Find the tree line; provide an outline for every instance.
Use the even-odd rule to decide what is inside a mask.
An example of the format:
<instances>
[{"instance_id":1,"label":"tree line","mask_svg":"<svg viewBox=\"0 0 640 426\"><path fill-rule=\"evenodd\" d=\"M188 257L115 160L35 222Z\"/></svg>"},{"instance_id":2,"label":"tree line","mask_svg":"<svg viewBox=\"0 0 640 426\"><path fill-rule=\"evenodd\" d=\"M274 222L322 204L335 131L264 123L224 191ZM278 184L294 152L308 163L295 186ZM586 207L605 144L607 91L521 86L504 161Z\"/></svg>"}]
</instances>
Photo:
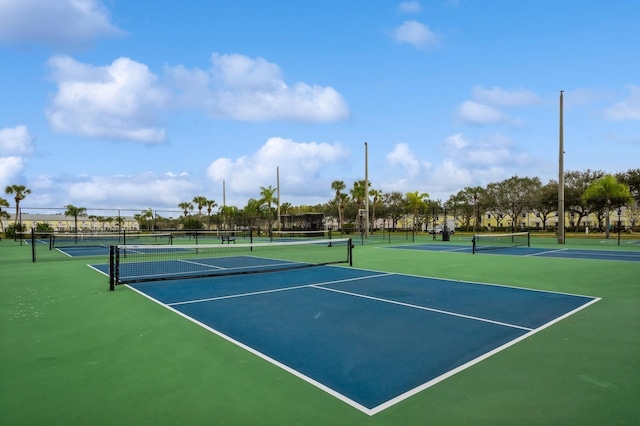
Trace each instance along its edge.
<instances>
[{"instance_id":1,"label":"tree line","mask_svg":"<svg viewBox=\"0 0 640 426\"><path fill-rule=\"evenodd\" d=\"M444 201L431 199L428 193L416 191L405 193L398 191L383 192L363 180L355 180L350 188L341 179L331 182L332 198L323 204L294 206L288 202L280 203L279 214L323 213L325 217L336 218L338 229L357 228L361 230L365 223L362 212L368 202L371 230L385 221L387 227L394 228L402 216L411 215L414 228L420 229L423 225L444 217L455 218L460 227L470 230L478 226L484 214L516 223L523 213L531 213L538 217L546 229L549 219L558 213L558 181L551 180L544 184L538 177L522 177L516 176L484 186L465 187ZM578 227L587 216L594 215L600 227L609 230L609 218L617 209L622 209L632 226L637 226L640 221L640 168L609 175L603 171L587 169L583 171L566 171L564 178L564 210L570 214ZM253 227L271 229L278 216L277 196L275 187L260 187L259 197L249 199L244 207L220 205L214 200L201 195L178 204L183 216L177 218L162 218L150 208L134 215L142 229L163 229L181 227L188 229ZM14 196L15 215L14 228L18 226L17 221L20 204L32 191L21 185L6 186L5 193ZM74 217L77 231L77 217L86 215L87 208L67 204L65 215ZM9 202L0 196L0 223L9 218L8 212ZM91 216L100 222L115 220L111 218Z\"/></svg>"}]
</instances>

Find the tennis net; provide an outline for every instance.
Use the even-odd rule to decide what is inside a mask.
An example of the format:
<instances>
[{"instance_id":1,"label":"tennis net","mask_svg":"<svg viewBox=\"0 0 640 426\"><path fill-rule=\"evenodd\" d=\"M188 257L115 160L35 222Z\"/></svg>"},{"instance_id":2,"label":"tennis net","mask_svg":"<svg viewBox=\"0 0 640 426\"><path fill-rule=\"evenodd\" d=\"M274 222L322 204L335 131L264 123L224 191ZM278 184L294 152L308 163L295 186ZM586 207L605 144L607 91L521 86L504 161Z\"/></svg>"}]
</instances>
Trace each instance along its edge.
<instances>
[{"instance_id":1,"label":"tennis net","mask_svg":"<svg viewBox=\"0 0 640 426\"><path fill-rule=\"evenodd\" d=\"M270 242L279 242L308 240L319 239L331 239L332 235L330 230L290 230L286 231L272 230L270 233Z\"/></svg>"},{"instance_id":2,"label":"tennis net","mask_svg":"<svg viewBox=\"0 0 640 426\"><path fill-rule=\"evenodd\" d=\"M213 244L220 241L239 240L243 239L250 243L251 233L251 229L238 229L236 230L188 230L172 231L173 239L175 244L189 243L195 241L196 244Z\"/></svg>"},{"instance_id":3,"label":"tennis net","mask_svg":"<svg viewBox=\"0 0 640 426\"><path fill-rule=\"evenodd\" d=\"M352 266L352 239L334 239L291 242L224 245L220 244L202 245L180 245L164 246L142 245L115 245L110 247L109 275L110 289L114 290L116 285L140 282L257 273L295 269L323 265L346 263Z\"/></svg>"},{"instance_id":4,"label":"tennis net","mask_svg":"<svg viewBox=\"0 0 640 426\"><path fill-rule=\"evenodd\" d=\"M87 247L103 247L107 248L112 245L121 244L129 244L144 245L148 244L159 245L171 245L172 241L172 235L168 233L131 233L121 232L123 233L101 234L49 234L49 250L68 248L80 246Z\"/></svg>"},{"instance_id":5,"label":"tennis net","mask_svg":"<svg viewBox=\"0 0 640 426\"><path fill-rule=\"evenodd\" d=\"M517 233L497 234L478 234L473 237L473 251L474 255L478 251L496 249L500 249L524 246L530 247L530 232L521 232Z\"/></svg>"}]
</instances>

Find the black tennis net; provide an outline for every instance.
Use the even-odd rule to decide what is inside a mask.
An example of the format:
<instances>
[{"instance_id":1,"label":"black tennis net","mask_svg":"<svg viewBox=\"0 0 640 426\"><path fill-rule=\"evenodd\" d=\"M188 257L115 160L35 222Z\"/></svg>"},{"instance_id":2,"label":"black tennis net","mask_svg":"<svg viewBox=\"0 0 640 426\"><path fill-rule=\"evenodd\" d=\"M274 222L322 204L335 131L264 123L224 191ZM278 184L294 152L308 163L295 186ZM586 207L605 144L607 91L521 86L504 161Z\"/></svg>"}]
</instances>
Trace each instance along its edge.
<instances>
[{"instance_id":1,"label":"black tennis net","mask_svg":"<svg viewBox=\"0 0 640 426\"><path fill-rule=\"evenodd\" d=\"M69 248L81 246L84 247L103 247L107 248L113 245L124 245L128 244L143 245L149 244L158 245L168 245L172 244L172 235L169 233L132 233L120 232L122 233L98 234L73 234L69 233L49 234L49 250Z\"/></svg>"},{"instance_id":2,"label":"black tennis net","mask_svg":"<svg viewBox=\"0 0 640 426\"><path fill-rule=\"evenodd\" d=\"M351 239L333 239L327 240L249 244L174 245L168 246L138 245L115 245L110 247L109 273L110 277L110 289L114 290L117 285L140 282L258 273L296 269L324 265L346 263L352 266L352 251L353 245Z\"/></svg>"},{"instance_id":3,"label":"black tennis net","mask_svg":"<svg viewBox=\"0 0 640 426\"><path fill-rule=\"evenodd\" d=\"M331 230L272 230L270 233L270 241L273 242L299 241L303 240L322 239L332 239L332 234Z\"/></svg>"},{"instance_id":4,"label":"black tennis net","mask_svg":"<svg viewBox=\"0 0 640 426\"><path fill-rule=\"evenodd\" d=\"M473 253L484 250L500 249L523 246L530 247L530 232L521 232L517 233L495 234L478 234L473 237Z\"/></svg>"}]
</instances>

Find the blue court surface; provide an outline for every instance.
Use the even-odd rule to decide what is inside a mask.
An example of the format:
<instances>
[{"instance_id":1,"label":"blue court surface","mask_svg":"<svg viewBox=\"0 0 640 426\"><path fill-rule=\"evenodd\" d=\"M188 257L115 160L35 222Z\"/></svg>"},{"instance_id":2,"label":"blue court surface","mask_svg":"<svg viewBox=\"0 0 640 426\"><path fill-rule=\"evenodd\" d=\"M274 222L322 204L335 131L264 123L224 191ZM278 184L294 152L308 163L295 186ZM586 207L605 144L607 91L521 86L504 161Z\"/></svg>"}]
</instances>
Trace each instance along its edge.
<instances>
[{"instance_id":1,"label":"blue court surface","mask_svg":"<svg viewBox=\"0 0 640 426\"><path fill-rule=\"evenodd\" d=\"M530 290L496 285L454 281L333 266L318 266L306 269L245 275L137 283L129 287L184 317L325 391L369 415L373 415L514 344L600 299L592 297ZM105 265L94 265L94 269L105 271Z\"/></svg>"},{"instance_id":2,"label":"blue court surface","mask_svg":"<svg viewBox=\"0 0 640 426\"><path fill-rule=\"evenodd\" d=\"M518 256L544 257L557 258L579 259L602 260L625 261L640 262L640 251L588 250L582 249L562 248L558 249L550 248L526 247L504 247L502 248L495 248L478 251L477 254L511 255ZM473 252L471 245L467 246L455 245L417 244L415 245L391 246L385 248L409 250L420 250L444 252L465 253L469 254Z\"/></svg>"},{"instance_id":3,"label":"blue court surface","mask_svg":"<svg viewBox=\"0 0 640 426\"><path fill-rule=\"evenodd\" d=\"M93 256L109 256L109 246L71 246L69 247L59 247L54 249L59 252L70 257Z\"/></svg>"}]
</instances>

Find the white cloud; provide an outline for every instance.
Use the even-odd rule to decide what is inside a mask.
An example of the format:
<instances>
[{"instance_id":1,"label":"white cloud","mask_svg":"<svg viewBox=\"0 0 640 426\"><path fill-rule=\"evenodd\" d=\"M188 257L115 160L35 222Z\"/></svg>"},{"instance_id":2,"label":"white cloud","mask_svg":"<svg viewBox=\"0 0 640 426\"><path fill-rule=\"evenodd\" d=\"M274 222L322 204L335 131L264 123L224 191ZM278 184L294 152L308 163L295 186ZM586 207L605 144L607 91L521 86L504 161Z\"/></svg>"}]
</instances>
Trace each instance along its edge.
<instances>
[{"instance_id":1,"label":"white cloud","mask_svg":"<svg viewBox=\"0 0 640 426\"><path fill-rule=\"evenodd\" d=\"M400 12L407 13L416 13L421 12L422 8L421 4L417 1L405 1L407 2L402 2L398 5L398 9Z\"/></svg>"},{"instance_id":2,"label":"white cloud","mask_svg":"<svg viewBox=\"0 0 640 426\"><path fill-rule=\"evenodd\" d=\"M430 188L434 194L439 193L455 193L457 192L465 187L473 185L474 177L471 170L461 167L450 159L446 159L434 169L429 180L431 184Z\"/></svg>"},{"instance_id":3,"label":"white cloud","mask_svg":"<svg viewBox=\"0 0 640 426\"><path fill-rule=\"evenodd\" d=\"M179 211L178 204L183 201L190 201L194 195L203 193L203 186L187 173L166 173L144 172L133 175L107 176L72 176L68 175L52 176L37 176L28 184L32 191L30 198L30 206L49 207L59 205L72 204L94 209L105 208L112 208L142 209L150 207L161 207Z\"/></svg>"},{"instance_id":4,"label":"white cloud","mask_svg":"<svg viewBox=\"0 0 640 426\"><path fill-rule=\"evenodd\" d=\"M499 109L501 108L518 107L533 105L541 102L539 96L532 91L526 89L510 90L506 90L497 86L487 89L481 86L474 86L472 89L472 100L464 101L458 108L456 112L456 117L465 123L477 125L494 124L519 124L523 121L519 119L513 119L508 115Z\"/></svg>"},{"instance_id":5,"label":"white cloud","mask_svg":"<svg viewBox=\"0 0 640 426\"><path fill-rule=\"evenodd\" d=\"M32 43L49 45L58 48L75 47L83 47L102 37L118 37L127 34L111 22L108 10L97 0L1 0L0 5L0 42L19 45Z\"/></svg>"},{"instance_id":6,"label":"white cloud","mask_svg":"<svg viewBox=\"0 0 640 426\"><path fill-rule=\"evenodd\" d=\"M19 125L13 128L6 128L0 129L0 155L30 155L33 151L33 147L32 143L33 139L25 125Z\"/></svg>"},{"instance_id":7,"label":"white cloud","mask_svg":"<svg viewBox=\"0 0 640 426\"><path fill-rule=\"evenodd\" d=\"M386 157L387 162L392 166L399 166L403 168L410 177L415 177L419 175L423 168L423 164L417 159L415 154L406 143L399 143L395 145L394 150L387 154Z\"/></svg>"},{"instance_id":8,"label":"white cloud","mask_svg":"<svg viewBox=\"0 0 640 426\"><path fill-rule=\"evenodd\" d=\"M525 89L513 90L505 90L500 87L493 87L490 89L486 89L481 86L475 86L472 90L472 95L475 100L495 107L508 107L532 105L540 102L540 98L534 92Z\"/></svg>"},{"instance_id":9,"label":"white cloud","mask_svg":"<svg viewBox=\"0 0 640 426\"><path fill-rule=\"evenodd\" d=\"M249 198L259 198L260 187L277 186L276 175L279 166L282 195L286 195L286 201L290 202L298 197L309 196L314 197L325 191L329 194L331 176L323 176L322 170L348 158L349 152L340 145L314 142L304 143L278 137L272 137L256 152L250 156L245 156L234 159L226 158L220 158L211 163L207 170L207 175L210 180L219 184L225 181L225 186L233 197L238 197L238 201L244 205Z\"/></svg>"},{"instance_id":10,"label":"white cloud","mask_svg":"<svg viewBox=\"0 0 640 426\"><path fill-rule=\"evenodd\" d=\"M428 26L419 22L411 20L412 21L405 21L393 31L393 37L397 42L410 44L417 48L425 48L425 47L437 45L438 41L437 35L428 28Z\"/></svg>"},{"instance_id":11,"label":"white cloud","mask_svg":"<svg viewBox=\"0 0 640 426\"><path fill-rule=\"evenodd\" d=\"M510 138L500 133L491 135L481 140L473 140L460 133L445 138L441 145L444 156L436 165L421 158L405 143L397 144L386 157L389 167L384 168L381 186L382 191L399 191L404 193L416 190L429 193L431 199L439 199L446 200L450 194L455 193L467 186L480 185L505 178L511 174L516 174L534 163L534 159L521 152Z\"/></svg>"},{"instance_id":12,"label":"white cloud","mask_svg":"<svg viewBox=\"0 0 640 426\"><path fill-rule=\"evenodd\" d=\"M470 145L470 142L466 140L462 134L460 133L450 136L445 139L445 146L448 148L452 148L458 150L463 149Z\"/></svg>"},{"instance_id":13,"label":"white cloud","mask_svg":"<svg viewBox=\"0 0 640 426\"><path fill-rule=\"evenodd\" d=\"M446 138L443 144L445 151L446 159L449 160L459 168L468 170L472 175L486 173L486 171L500 169L500 170L511 169L516 173L520 167L531 164L533 160L527 155L520 152L512 139L505 135L500 133L496 133L479 140L466 139L462 134L457 134Z\"/></svg>"},{"instance_id":14,"label":"white cloud","mask_svg":"<svg viewBox=\"0 0 640 426\"><path fill-rule=\"evenodd\" d=\"M6 157L0 157L0 187L3 191L6 186L12 185L17 183L15 181L22 172L25 166L26 162L24 158L16 156L8 156Z\"/></svg>"},{"instance_id":15,"label":"white cloud","mask_svg":"<svg viewBox=\"0 0 640 426\"><path fill-rule=\"evenodd\" d=\"M52 77L57 84L58 90L46 112L48 120L54 130L65 133L73 133L96 138L110 138L146 142L162 142L165 138L165 130L155 126L157 112L164 107L168 98L168 92L158 84L157 78L145 65L127 58L120 57L107 66L95 66L81 63L67 56L54 56L46 63L52 68Z\"/></svg>"},{"instance_id":16,"label":"white cloud","mask_svg":"<svg viewBox=\"0 0 640 426\"><path fill-rule=\"evenodd\" d=\"M627 87L630 93L628 97L623 101L615 104L605 110L605 116L609 119L615 121L619 121L634 120L632 121L640 120L640 86L631 85Z\"/></svg>"},{"instance_id":17,"label":"white cloud","mask_svg":"<svg viewBox=\"0 0 640 426\"><path fill-rule=\"evenodd\" d=\"M484 104L468 100L462 103L458 108L456 116L464 122L471 124L476 124L480 125L487 124L498 124L511 122L507 115L496 109Z\"/></svg>"},{"instance_id":18,"label":"white cloud","mask_svg":"<svg viewBox=\"0 0 640 426\"><path fill-rule=\"evenodd\" d=\"M298 82L290 86L284 82L280 67L262 58L250 58L240 54L222 55L215 53L211 56L211 68L205 71L197 68L189 70L183 66L167 67L165 71L170 82L181 94L181 102L184 106L201 108L214 117L248 121L281 120L307 122L329 122L347 120L350 114L349 109L342 95L331 87L326 87Z\"/></svg>"}]
</instances>

